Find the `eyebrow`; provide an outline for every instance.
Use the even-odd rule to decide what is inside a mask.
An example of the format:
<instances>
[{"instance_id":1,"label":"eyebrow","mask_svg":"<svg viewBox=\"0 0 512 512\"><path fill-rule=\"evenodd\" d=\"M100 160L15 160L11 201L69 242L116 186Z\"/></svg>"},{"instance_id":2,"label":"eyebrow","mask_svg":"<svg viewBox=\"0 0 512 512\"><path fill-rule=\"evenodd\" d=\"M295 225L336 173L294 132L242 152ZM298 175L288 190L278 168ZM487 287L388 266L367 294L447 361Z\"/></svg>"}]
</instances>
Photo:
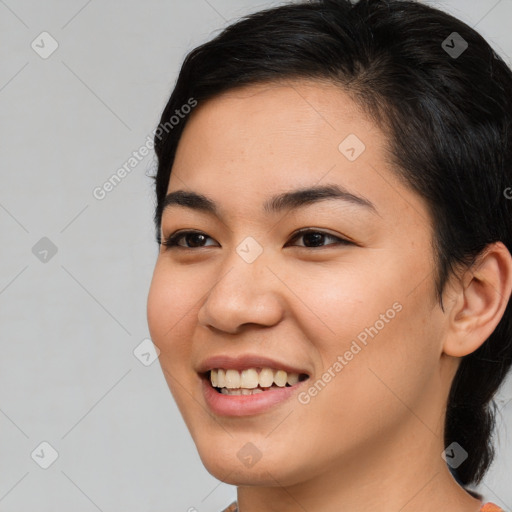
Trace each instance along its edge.
<instances>
[{"instance_id":1,"label":"eyebrow","mask_svg":"<svg viewBox=\"0 0 512 512\"><path fill-rule=\"evenodd\" d=\"M272 197L265 202L263 206L263 212L270 214L276 214L285 210L289 211L301 208L319 202L327 200L341 200L364 208L373 213L378 214L377 210L373 203L366 198L353 194L339 185L331 184L330 185L302 188L282 193ZM218 204L210 198L202 194L191 191L181 190L177 190L166 195L162 205L162 213L167 209L173 206L183 207L202 212L211 214L220 217Z\"/></svg>"}]
</instances>

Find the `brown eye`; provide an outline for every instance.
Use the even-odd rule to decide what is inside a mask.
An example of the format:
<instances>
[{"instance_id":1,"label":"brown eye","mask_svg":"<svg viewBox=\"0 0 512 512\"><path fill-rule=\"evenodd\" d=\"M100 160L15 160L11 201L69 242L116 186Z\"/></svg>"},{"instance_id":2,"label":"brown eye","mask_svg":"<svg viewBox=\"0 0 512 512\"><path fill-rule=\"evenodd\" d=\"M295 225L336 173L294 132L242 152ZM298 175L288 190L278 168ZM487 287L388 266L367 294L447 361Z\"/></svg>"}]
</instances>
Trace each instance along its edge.
<instances>
[{"instance_id":1,"label":"brown eye","mask_svg":"<svg viewBox=\"0 0 512 512\"><path fill-rule=\"evenodd\" d=\"M207 239L214 240L204 233L197 231L182 231L166 237L161 244L169 248L172 247L178 247L188 249L199 248L208 246L204 244ZM185 240L185 245L179 242L183 239Z\"/></svg>"},{"instance_id":2,"label":"brown eye","mask_svg":"<svg viewBox=\"0 0 512 512\"><path fill-rule=\"evenodd\" d=\"M310 248L323 247L327 245L335 245L340 244L345 245L349 245L353 243L349 241L322 231L314 230L310 229L306 229L298 232L292 237L291 242L302 238L304 241L304 245L298 245L303 247ZM330 239L336 242L333 244L332 243L324 245L325 239Z\"/></svg>"},{"instance_id":3,"label":"brown eye","mask_svg":"<svg viewBox=\"0 0 512 512\"><path fill-rule=\"evenodd\" d=\"M310 248L318 248L335 245L353 245L353 242L322 231L310 229L305 229L295 233L290 240L292 242L303 238L303 244L298 244L299 247ZM205 245L207 239L214 240L203 232L195 231L182 231L173 234L165 238L160 244L168 248L178 247L176 248L191 249L211 246L213 244ZM331 243L325 243L327 240L331 240ZM289 243L286 245L294 245Z\"/></svg>"}]
</instances>

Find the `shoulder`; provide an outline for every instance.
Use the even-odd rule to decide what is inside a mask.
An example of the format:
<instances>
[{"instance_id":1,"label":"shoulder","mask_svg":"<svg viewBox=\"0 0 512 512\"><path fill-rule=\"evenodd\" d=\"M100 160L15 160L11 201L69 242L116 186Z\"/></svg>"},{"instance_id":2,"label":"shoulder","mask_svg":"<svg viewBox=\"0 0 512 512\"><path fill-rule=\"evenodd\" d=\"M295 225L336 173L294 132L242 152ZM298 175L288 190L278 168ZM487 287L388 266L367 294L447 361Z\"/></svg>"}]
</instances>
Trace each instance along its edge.
<instances>
[{"instance_id":1,"label":"shoulder","mask_svg":"<svg viewBox=\"0 0 512 512\"><path fill-rule=\"evenodd\" d=\"M487 503L486 503L481 507L480 512L505 512L503 509L493 503L489 502Z\"/></svg>"},{"instance_id":2,"label":"shoulder","mask_svg":"<svg viewBox=\"0 0 512 512\"><path fill-rule=\"evenodd\" d=\"M238 508L236 502L233 502L226 508L221 512L238 512ZM494 512L492 509L488 511L487 510L483 512Z\"/></svg>"},{"instance_id":3,"label":"shoulder","mask_svg":"<svg viewBox=\"0 0 512 512\"><path fill-rule=\"evenodd\" d=\"M480 512L505 512L503 509L493 503L489 502L488 502L481 507ZM238 510L236 502L234 502L231 504L225 509L221 512L238 512Z\"/></svg>"}]
</instances>

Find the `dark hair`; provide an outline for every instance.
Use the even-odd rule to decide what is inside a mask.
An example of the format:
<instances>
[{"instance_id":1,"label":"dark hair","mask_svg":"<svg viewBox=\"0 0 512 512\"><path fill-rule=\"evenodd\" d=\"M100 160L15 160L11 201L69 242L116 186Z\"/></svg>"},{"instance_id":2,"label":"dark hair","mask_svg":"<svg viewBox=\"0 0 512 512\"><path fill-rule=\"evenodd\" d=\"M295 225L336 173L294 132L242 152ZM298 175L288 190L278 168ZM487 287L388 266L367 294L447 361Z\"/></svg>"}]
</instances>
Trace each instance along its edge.
<instances>
[{"instance_id":1,"label":"dark hair","mask_svg":"<svg viewBox=\"0 0 512 512\"><path fill-rule=\"evenodd\" d=\"M170 118L193 98L200 104L225 91L244 85L299 79L327 80L340 86L389 136L388 157L400 179L424 198L430 210L435 234L433 244L437 270L435 278L437 298L443 308L442 295L447 279L453 272L471 265L488 244L501 240L512 251L512 201L506 199L505 192L512 183L512 72L477 31L450 15L414 1L396 0L310 0L267 9L245 17L225 29L212 40L191 51L185 59L173 91L162 115L154 141L158 164L155 180L157 202L154 217L159 242L162 208L178 143L187 119L169 126ZM505 313L496 329L481 347L463 358L453 381L447 405L444 441L446 447L456 440L468 453L468 458L457 469L455 476L462 485L480 483L495 455L491 439L495 421L494 396L512 364L512 303L509 299Z\"/></svg>"}]
</instances>

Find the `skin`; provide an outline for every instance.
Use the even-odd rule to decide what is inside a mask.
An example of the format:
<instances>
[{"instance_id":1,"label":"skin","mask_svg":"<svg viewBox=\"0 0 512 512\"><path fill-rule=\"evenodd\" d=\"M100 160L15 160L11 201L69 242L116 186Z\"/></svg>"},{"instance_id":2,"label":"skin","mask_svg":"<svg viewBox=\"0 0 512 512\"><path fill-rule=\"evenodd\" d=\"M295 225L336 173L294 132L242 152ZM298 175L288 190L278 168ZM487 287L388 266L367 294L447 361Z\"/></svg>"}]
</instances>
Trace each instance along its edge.
<instances>
[{"instance_id":1,"label":"skin","mask_svg":"<svg viewBox=\"0 0 512 512\"><path fill-rule=\"evenodd\" d=\"M314 81L294 81L245 87L227 92L197 107L184 128L167 191L190 190L206 195L218 203L223 218L173 205L162 216L162 236L188 228L208 235L198 246L185 237L179 244L193 248L160 248L148 297L147 312L151 338L161 351L159 359L163 372L207 470L218 479L237 486L241 512L314 510L325 512L381 510L407 512L441 510L477 512L482 504L457 485L442 458L445 405L449 389L461 357L477 349L499 323L512 287L512 258L502 243L494 244L470 271L452 277L444 296L444 313L435 298L431 219L425 201L396 178L386 155L387 137L338 86ZM295 397L262 413L246 417L217 416L207 408L196 369L205 358L219 354L263 354L305 369L312 375L304 389L323 375L366 327L370 327L397 302L403 308L305 405ZM272 195L301 187L336 184L374 203L376 212L345 201L327 200L277 215L264 213L261 204ZM291 237L300 228L311 228L356 242L348 246L328 237L314 247L303 237ZM367 148L355 161L349 161L337 147L350 134L356 134ZM249 235L263 247L263 253L252 263L245 262L235 249ZM246 443L254 444L262 458L249 468L236 455Z\"/></svg>"}]
</instances>

